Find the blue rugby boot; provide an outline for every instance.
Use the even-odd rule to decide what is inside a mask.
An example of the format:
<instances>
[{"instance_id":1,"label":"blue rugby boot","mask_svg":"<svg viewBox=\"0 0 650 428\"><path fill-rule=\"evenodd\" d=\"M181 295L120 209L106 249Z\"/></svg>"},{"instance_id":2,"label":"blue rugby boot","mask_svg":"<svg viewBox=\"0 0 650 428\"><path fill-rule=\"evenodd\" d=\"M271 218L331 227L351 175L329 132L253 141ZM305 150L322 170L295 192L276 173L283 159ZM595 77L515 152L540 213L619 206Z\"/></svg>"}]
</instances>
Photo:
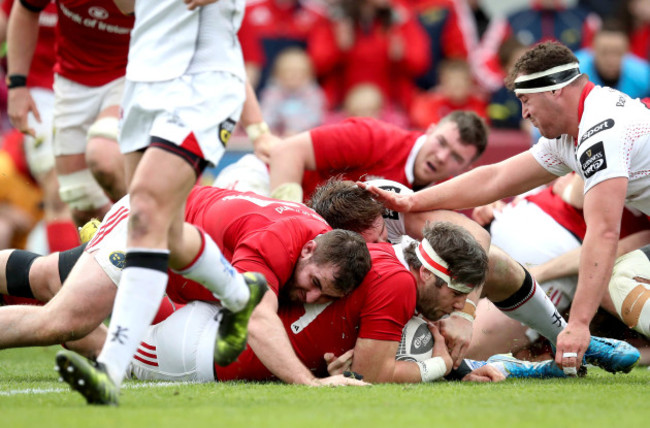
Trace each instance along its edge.
<instances>
[{"instance_id":1,"label":"blue rugby boot","mask_svg":"<svg viewBox=\"0 0 650 428\"><path fill-rule=\"evenodd\" d=\"M629 373L636 365L641 357L638 349L624 341L615 339L592 336L590 342L589 346L584 356L584 362L588 363L601 368L611 373Z\"/></svg>"},{"instance_id":2,"label":"blue rugby boot","mask_svg":"<svg viewBox=\"0 0 650 428\"><path fill-rule=\"evenodd\" d=\"M557 366L554 360L548 360L539 362L535 362L520 360L515 358L509 354L500 354L490 357L487 361L488 364L495 367L503 373L508 378L563 378L567 377L561 368ZM586 369L581 369L580 375L584 376Z\"/></svg>"}]
</instances>

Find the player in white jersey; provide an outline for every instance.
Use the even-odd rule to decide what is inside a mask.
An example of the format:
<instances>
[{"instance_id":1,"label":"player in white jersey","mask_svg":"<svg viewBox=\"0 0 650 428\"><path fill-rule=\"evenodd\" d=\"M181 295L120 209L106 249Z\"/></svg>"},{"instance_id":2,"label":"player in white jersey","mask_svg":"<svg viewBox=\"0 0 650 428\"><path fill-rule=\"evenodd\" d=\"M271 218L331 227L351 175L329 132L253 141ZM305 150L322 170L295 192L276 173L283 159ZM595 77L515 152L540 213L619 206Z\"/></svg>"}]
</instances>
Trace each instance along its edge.
<instances>
[{"instance_id":1,"label":"player in white jersey","mask_svg":"<svg viewBox=\"0 0 650 428\"><path fill-rule=\"evenodd\" d=\"M220 299L227 311L229 331L223 331L215 344L216 354L222 362L233 360L245 348L248 320L253 309L262 298L266 287L262 280L248 281L228 263L213 240L200 230L183 233L183 207L190 190L205 167L218 162L240 116L246 95L244 64L237 33L243 17L245 0L214 1L198 0L183 2L176 0L115 0L123 13L134 13L136 18L131 36L124 94L121 106L123 111L119 139L121 151L126 155L128 189L131 205L124 269L115 302L107 339L95 368L73 353L62 351L57 356L58 367L73 375L64 378L92 403L117 405L118 390L128 365L156 312L165 291L171 248L173 254L181 254L179 273L204 285ZM166 37L172 28L174 37Z\"/></svg>"},{"instance_id":2,"label":"player in white jersey","mask_svg":"<svg viewBox=\"0 0 650 428\"><path fill-rule=\"evenodd\" d=\"M543 137L531 150L500 163L479 168L435 187L404 197L377 190L376 194L394 209L409 211L445 208L449 209L479 206L505 197L517 195L574 170L585 180L585 194L584 211L587 227L581 258L579 279L568 325L558 338L556 362L571 372L579 366L590 339L589 325L605 293L615 259L622 212L625 203L637 208L646 214L650 214L650 148L650 112L644 104L610 88L595 87L580 71L578 61L568 48L558 43L549 42L537 45L519 58L508 78L508 86L515 91L523 106L523 117L531 120Z\"/></svg>"}]
</instances>

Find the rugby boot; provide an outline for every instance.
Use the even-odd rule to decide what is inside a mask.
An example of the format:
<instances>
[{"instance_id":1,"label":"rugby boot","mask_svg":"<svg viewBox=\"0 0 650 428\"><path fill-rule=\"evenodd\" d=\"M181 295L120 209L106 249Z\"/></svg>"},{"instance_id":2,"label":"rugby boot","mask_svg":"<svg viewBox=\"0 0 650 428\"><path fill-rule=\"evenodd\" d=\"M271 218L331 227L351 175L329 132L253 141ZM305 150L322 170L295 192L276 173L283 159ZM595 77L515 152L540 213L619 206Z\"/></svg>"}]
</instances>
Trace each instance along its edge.
<instances>
[{"instance_id":1,"label":"rugby boot","mask_svg":"<svg viewBox=\"0 0 650 428\"><path fill-rule=\"evenodd\" d=\"M107 405L118 406L118 399L119 389L111 379L102 363L94 363L74 352L67 350L62 350L57 353L56 358L56 368L62 379L64 381L86 398L88 404Z\"/></svg>"},{"instance_id":2,"label":"rugby boot","mask_svg":"<svg viewBox=\"0 0 650 428\"><path fill-rule=\"evenodd\" d=\"M561 368L556 364L554 360L548 360L539 362L535 362L520 360L515 358L509 354L500 354L490 357L487 361L488 364L493 366L500 370L507 378L562 378L567 377ZM587 372L583 365L578 376L584 376Z\"/></svg>"},{"instance_id":3,"label":"rugby boot","mask_svg":"<svg viewBox=\"0 0 650 428\"><path fill-rule=\"evenodd\" d=\"M215 363L221 366L226 366L234 362L246 347L248 332L248 322L255 307L257 306L268 289L266 280L262 274L254 272L247 272L243 274L246 283L250 290L250 295L248 303L238 312L233 312L225 308L221 312L221 319L214 348L214 359Z\"/></svg>"},{"instance_id":4,"label":"rugby boot","mask_svg":"<svg viewBox=\"0 0 650 428\"><path fill-rule=\"evenodd\" d=\"M640 356L638 349L624 341L615 339L592 336L590 342L589 346L584 355L585 362L601 368L611 373L616 373L620 372L627 373L638 363Z\"/></svg>"}]
</instances>

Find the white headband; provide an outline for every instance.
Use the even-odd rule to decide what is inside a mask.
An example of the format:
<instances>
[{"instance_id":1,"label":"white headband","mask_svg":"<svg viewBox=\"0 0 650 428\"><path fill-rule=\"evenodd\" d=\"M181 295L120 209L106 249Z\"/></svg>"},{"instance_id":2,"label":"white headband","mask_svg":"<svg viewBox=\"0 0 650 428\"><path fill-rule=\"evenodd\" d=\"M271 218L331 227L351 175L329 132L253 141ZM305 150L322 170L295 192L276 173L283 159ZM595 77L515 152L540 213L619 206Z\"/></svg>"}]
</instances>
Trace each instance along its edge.
<instances>
[{"instance_id":1,"label":"white headband","mask_svg":"<svg viewBox=\"0 0 650 428\"><path fill-rule=\"evenodd\" d=\"M555 90L565 87L575 80L581 75L578 63L571 63L554 67L543 71L517 77L514 82L514 91L517 95L521 94L536 93Z\"/></svg>"},{"instance_id":2,"label":"white headband","mask_svg":"<svg viewBox=\"0 0 650 428\"><path fill-rule=\"evenodd\" d=\"M430 244L426 239L423 239L416 251L416 254L421 263L430 271L445 281L450 288L465 294L469 293L474 290L474 285L453 281L449 274L448 264L438 255Z\"/></svg>"}]
</instances>

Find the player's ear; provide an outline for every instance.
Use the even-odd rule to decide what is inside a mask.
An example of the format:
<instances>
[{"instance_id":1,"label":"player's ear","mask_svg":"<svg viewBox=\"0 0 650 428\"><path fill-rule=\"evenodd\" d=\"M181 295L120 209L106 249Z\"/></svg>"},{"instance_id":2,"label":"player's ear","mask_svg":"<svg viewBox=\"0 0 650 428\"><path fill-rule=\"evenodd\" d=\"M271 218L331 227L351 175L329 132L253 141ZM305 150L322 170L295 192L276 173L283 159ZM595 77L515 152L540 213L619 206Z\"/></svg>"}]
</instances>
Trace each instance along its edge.
<instances>
[{"instance_id":1,"label":"player's ear","mask_svg":"<svg viewBox=\"0 0 650 428\"><path fill-rule=\"evenodd\" d=\"M420 266L419 273L421 280L426 282L426 281L430 280L430 279L433 274L433 273L429 271L426 267L422 266Z\"/></svg>"},{"instance_id":2,"label":"player's ear","mask_svg":"<svg viewBox=\"0 0 650 428\"><path fill-rule=\"evenodd\" d=\"M306 259L310 259L313 254L317 246L317 244L315 240L310 240L303 245L301 252L301 258Z\"/></svg>"}]
</instances>

